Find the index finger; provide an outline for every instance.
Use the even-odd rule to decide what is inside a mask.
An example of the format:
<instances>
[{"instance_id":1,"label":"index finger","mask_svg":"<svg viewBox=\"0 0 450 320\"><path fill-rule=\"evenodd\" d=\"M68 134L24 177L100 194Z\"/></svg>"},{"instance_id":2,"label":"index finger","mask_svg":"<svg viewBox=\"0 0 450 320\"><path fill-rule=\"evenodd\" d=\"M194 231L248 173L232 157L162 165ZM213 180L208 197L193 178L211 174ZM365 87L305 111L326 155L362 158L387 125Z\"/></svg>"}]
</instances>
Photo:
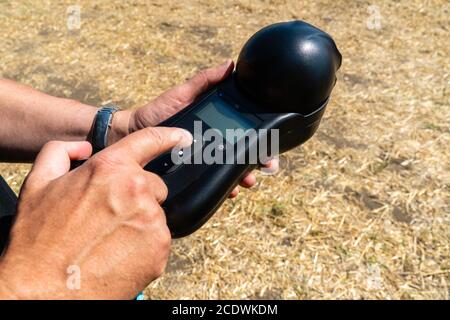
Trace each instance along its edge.
<instances>
[{"instance_id":1,"label":"index finger","mask_svg":"<svg viewBox=\"0 0 450 320\"><path fill-rule=\"evenodd\" d=\"M103 151L114 154L116 156L131 160L137 162L140 166L144 166L153 159L176 146L183 147L190 145L192 142L192 134L186 130L180 128L164 127L148 127L135 132L127 136Z\"/></svg>"}]
</instances>

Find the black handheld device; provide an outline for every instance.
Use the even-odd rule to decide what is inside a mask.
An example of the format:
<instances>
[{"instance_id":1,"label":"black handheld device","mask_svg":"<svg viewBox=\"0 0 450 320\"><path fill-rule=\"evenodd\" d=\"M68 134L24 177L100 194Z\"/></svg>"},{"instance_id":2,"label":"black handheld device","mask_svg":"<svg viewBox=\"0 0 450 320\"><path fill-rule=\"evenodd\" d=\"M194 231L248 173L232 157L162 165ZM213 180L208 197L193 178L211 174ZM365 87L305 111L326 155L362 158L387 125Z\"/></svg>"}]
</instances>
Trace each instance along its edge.
<instances>
[{"instance_id":1,"label":"black handheld device","mask_svg":"<svg viewBox=\"0 0 450 320\"><path fill-rule=\"evenodd\" d=\"M257 149L259 154L263 148L268 156L287 151L303 143L311 137L318 127L336 80L336 72L341 64L341 56L332 38L326 33L307 23L300 21L293 21L270 25L260 30L249 39L242 49L238 58L235 71L225 80L200 97L193 103L174 116L163 122L158 126L181 127L193 133L194 141L188 152L180 150L178 155L184 161L177 161L173 151L162 155L150 162L145 169L160 175L168 187L169 193L163 205L167 218L168 225L173 237L182 237L190 234L202 226L216 211L245 174L258 166L258 162L249 161L251 151ZM257 134L241 137L245 142L243 148L236 148L241 140L235 137L228 138L227 129L240 129L246 132L253 130ZM219 132L224 138L220 143L207 138L207 129ZM205 161L195 161L196 156L204 156L206 151L214 155L214 159L223 159L212 163ZM275 138L267 132L274 129L277 133L278 150L274 150L272 143ZM227 151L232 151L231 162Z\"/></svg>"}]
</instances>

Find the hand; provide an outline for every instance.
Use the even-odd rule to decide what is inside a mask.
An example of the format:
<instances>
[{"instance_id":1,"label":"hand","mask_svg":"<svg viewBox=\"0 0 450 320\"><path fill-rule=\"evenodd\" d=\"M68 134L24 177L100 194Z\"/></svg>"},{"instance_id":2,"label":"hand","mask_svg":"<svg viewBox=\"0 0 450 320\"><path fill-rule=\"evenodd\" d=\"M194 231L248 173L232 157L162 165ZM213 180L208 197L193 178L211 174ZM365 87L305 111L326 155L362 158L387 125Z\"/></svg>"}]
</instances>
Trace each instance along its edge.
<instances>
[{"instance_id":1,"label":"hand","mask_svg":"<svg viewBox=\"0 0 450 320\"><path fill-rule=\"evenodd\" d=\"M134 132L149 127L153 127L175 114L193 102L197 97L228 77L234 68L234 64L232 60L228 60L219 66L203 70L186 82L167 91L158 97L153 101L142 107L134 110L127 110L119 111L114 117L111 135L112 135L112 143L129 133ZM257 182L255 177L251 172L242 179L240 185L246 188L252 187ZM278 167L278 160L272 160L263 165L268 170L275 171ZM230 194L231 198L236 197L240 191L238 186Z\"/></svg>"},{"instance_id":2,"label":"hand","mask_svg":"<svg viewBox=\"0 0 450 320\"><path fill-rule=\"evenodd\" d=\"M91 145L86 142L51 142L46 144L38 156L20 194L17 218L10 235L10 243L0 262L0 298L50 299L97 298L132 298L163 272L168 258L171 240L164 213L160 205L167 197L167 188L159 177L141 168L150 160L181 142L189 145L192 138L189 133L181 129L160 127L143 129L132 134L94 156L77 169L69 172L70 160L87 159L91 154Z\"/></svg>"}]
</instances>

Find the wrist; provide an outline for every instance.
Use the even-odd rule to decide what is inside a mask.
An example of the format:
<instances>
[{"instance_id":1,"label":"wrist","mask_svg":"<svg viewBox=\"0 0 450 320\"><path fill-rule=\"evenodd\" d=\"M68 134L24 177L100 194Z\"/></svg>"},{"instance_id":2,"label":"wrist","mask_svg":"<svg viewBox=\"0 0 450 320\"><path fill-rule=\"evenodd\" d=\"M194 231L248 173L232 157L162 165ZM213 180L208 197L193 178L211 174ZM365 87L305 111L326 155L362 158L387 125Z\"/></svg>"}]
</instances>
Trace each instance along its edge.
<instances>
[{"instance_id":1,"label":"wrist","mask_svg":"<svg viewBox=\"0 0 450 320\"><path fill-rule=\"evenodd\" d=\"M15 287L14 282L14 274L10 274L5 267L5 263L0 263L0 300L15 300L24 299L26 298L22 296L13 288Z\"/></svg>"},{"instance_id":2,"label":"wrist","mask_svg":"<svg viewBox=\"0 0 450 320\"><path fill-rule=\"evenodd\" d=\"M131 133L130 130L130 123L132 115L132 110L121 110L114 113L112 120L110 129L107 137L108 141L108 145L113 144L126 136Z\"/></svg>"},{"instance_id":3,"label":"wrist","mask_svg":"<svg viewBox=\"0 0 450 320\"><path fill-rule=\"evenodd\" d=\"M1 273L0 274L0 300L18 300L19 298L18 296L9 285L6 281L6 280L2 278Z\"/></svg>"},{"instance_id":4,"label":"wrist","mask_svg":"<svg viewBox=\"0 0 450 320\"><path fill-rule=\"evenodd\" d=\"M50 267L44 267L38 263L31 263L37 261L37 258L27 254L27 258L20 257L10 257L10 254L3 257L3 259L0 263L0 300L30 300L53 299L64 292L64 280L49 274Z\"/></svg>"},{"instance_id":5,"label":"wrist","mask_svg":"<svg viewBox=\"0 0 450 320\"><path fill-rule=\"evenodd\" d=\"M66 127L60 130L66 134L59 135L65 140L70 141L79 141L88 140L88 137L91 131L93 122L95 118L98 108L90 105L84 104L78 101L74 100L61 98L60 105L65 108L62 110L69 110L66 112L70 112L71 118L69 122L61 123Z\"/></svg>"}]
</instances>

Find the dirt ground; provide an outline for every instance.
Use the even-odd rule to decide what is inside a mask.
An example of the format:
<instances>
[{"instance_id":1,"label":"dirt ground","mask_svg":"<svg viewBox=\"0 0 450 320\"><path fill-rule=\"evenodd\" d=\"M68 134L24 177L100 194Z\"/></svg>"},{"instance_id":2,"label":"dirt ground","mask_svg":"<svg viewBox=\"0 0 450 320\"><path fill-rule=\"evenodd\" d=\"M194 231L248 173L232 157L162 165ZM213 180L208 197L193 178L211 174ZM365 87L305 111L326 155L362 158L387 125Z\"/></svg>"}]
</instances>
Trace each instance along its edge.
<instances>
[{"instance_id":1,"label":"dirt ground","mask_svg":"<svg viewBox=\"0 0 450 320\"><path fill-rule=\"evenodd\" d=\"M173 242L173 250L166 273L148 287L145 293L148 299L208 298L291 299L449 299L450 188L449 29L449 3L445 1L327 1L271 0L249 1L226 0L216 1L19 1L0 0L0 75L17 80L54 95L69 97L96 105L111 100L123 107L138 107L204 67L220 63L228 57L236 58L245 40L261 27L274 22L301 19L316 25L333 36L343 56L343 63L332 98L317 134L306 144L282 156L280 172L275 176L258 175L259 183L254 189L242 192L236 200L229 200L203 228L193 235ZM29 165L0 164L0 172L18 192ZM81 23L79 30L73 23L70 5L80 5Z\"/></svg>"}]
</instances>

